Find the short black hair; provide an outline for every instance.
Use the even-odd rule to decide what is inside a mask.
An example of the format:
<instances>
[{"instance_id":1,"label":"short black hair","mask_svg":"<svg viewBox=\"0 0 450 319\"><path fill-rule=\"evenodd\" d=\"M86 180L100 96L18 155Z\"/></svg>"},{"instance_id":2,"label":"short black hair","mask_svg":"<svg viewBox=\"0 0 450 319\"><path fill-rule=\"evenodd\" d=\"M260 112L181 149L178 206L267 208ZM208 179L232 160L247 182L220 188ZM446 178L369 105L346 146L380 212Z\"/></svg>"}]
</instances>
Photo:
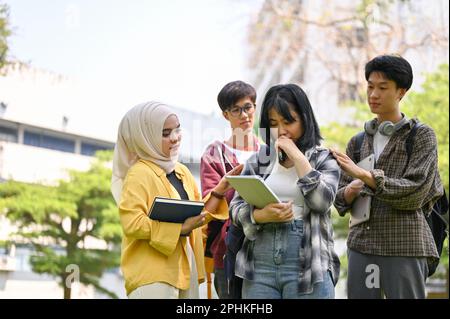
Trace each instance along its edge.
<instances>
[{"instance_id":1,"label":"short black hair","mask_svg":"<svg viewBox=\"0 0 450 319\"><path fill-rule=\"evenodd\" d=\"M237 102L242 98L249 97L254 104L256 101L256 92L254 88L249 84L242 81L234 81L226 84L221 90L218 95L217 100L220 107L222 111L225 111L232 107Z\"/></svg>"},{"instance_id":2,"label":"short black hair","mask_svg":"<svg viewBox=\"0 0 450 319\"><path fill-rule=\"evenodd\" d=\"M273 109L289 122L291 123L295 121L290 112L291 109L295 111L299 116L304 130L303 136L296 142L297 147L303 152L315 146L319 146L322 139L319 127L316 120L309 100L302 88L295 84L283 84L271 87L267 92L263 100L260 121L260 127L263 131L263 140L267 145L271 145L270 138L270 128L269 111Z\"/></svg>"},{"instance_id":3,"label":"short black hair","mask_svg":"<svg viewBox=\"0 0 450 319\"><path fill-rule=\"evenodd\" d=\"M383 74L386 78L395 82L398 89L399 88L403 88L409 90L413 82L413 73L412 68L408 61L402 57L398 55L381 55L376 57L367 63L365 67L365 77L368 82L369 77L372 72L379 72Z\"/></svg>"}]
</instances>

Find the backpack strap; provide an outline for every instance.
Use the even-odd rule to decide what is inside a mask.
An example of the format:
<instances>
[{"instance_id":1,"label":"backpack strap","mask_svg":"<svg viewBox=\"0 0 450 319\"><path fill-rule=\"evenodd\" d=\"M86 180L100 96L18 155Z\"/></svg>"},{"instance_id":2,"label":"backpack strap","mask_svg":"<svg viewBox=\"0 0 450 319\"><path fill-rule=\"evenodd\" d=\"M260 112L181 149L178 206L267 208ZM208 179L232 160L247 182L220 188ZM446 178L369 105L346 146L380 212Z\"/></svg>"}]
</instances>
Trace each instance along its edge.
<instances>
[{"instance_id":1,"label":"backpack strap","mask_svg":"<svg viewBox=\"0 0 450 319\"><path fill-rule=\"evenodd\" d=\"M363 130L362 132L360 132L356 135L355 140L354 152L353 152L355 163L358 163L360 160L360 156L362 144L364 139L365 133Z\"/></svg>"},{"instance_id":2,"label":"backpack strap","mask_svg":"<svg viewBox=\"0 0 450 319\"><path fill-rule=\"evenodd\" d=\"M407 163L406 167L409 163L409 162L412 152L414 140L418 128L423 125L419 122L416 122L413 127L409 133L407 138L405 142L405 146L407 154Z\"/></svg>"},{"instance_id":3,"label":"backpack strap","mask_svg":"<svg viewBox=\"0 0 450 319\"><path fill-rule=\"evenodd\" d=\"M437 201L433 207L432 211L434 211L439 218L443 221L446 227L446 231L448 236L449 217L449 213L448 215L449 209L449 204L446 193L444 188L443 194Z\"/></svg>"}]
</instances>

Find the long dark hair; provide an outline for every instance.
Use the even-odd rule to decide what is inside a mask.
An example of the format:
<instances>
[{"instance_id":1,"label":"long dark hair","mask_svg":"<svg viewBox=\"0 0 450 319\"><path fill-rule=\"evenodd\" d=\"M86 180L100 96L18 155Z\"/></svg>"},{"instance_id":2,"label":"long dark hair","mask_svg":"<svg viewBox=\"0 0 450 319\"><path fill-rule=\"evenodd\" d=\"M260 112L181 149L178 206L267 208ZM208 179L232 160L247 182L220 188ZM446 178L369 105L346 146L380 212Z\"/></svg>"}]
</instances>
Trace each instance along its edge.
<instances>
[{"instance_id":1,"label":"long dark hair","mask_svg":"<svg viewBox=\"0 0 450 319\"><path fill-rule=\"evenodd\" d=\"M303 135L296 141L296 145L303 153L312 147L320 145L320 141L322 140L319 127L315 118L311 105L307 96L303 90L297 84L285 84L273 86L269 89L266 94L263 101L260 120L260 127L263 133L262 137L267 145L271 145L269 112L272 108L290 123L295 121L290 112L291 108L299 115L304 131Z\"/></svg>"}]
</instances>

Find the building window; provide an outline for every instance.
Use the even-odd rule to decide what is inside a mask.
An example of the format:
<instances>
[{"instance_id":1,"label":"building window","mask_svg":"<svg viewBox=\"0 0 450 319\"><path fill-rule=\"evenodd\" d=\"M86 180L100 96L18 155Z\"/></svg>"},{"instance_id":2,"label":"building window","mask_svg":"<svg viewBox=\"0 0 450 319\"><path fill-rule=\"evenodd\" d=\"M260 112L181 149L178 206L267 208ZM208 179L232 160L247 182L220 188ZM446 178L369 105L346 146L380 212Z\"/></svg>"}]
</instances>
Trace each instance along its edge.
<instances>
[{"instance_id":1,"label":"building window","mask_svg":"<svg viewBox=\"0 0 450 319\"><path fill-rule=\"evenodd\" d=\"M15 129L8 128L6 127L0 126L0 141L3 141L17 143L18 141L18 131Z\"/></svg>"},{"instance_id":2,"label":"building window","mask_svg":"<svg viewBox=\"0 0 450 319\"><path fill-rule=\"evenodd\" d=\"M75 147L75 141L61 138L47 135L45 134L36 133L25 131L24 136L24 144L39 147L55 150L66 152L74 153Z\"/></svg>"},{"instance_id":3,"label":"building window","mask_svg":"<svg viewBox=\"0 0 450 319\"><path fill-rule=\"evenodd\" d=\"M81 147L81 154L84 155L90 156L94 156L96 151L103 150L108 150L112 148L110 148L93 144L89 143L82 142Z\"/></svg>"}]
</instances>

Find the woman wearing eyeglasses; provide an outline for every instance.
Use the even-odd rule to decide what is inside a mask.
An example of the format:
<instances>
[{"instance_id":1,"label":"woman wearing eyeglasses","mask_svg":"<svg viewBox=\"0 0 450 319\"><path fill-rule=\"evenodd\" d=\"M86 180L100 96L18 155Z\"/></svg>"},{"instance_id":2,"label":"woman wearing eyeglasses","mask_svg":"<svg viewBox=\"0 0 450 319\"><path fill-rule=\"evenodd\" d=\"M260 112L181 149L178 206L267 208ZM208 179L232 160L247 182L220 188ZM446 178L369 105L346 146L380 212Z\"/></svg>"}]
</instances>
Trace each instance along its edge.
<instances>
[{"instance_id":1,"label":"woman wearing eyeglasses","mask_svg":"<svg viewBox=\"0 0 450 319\"><path fill-rule=\"evenodd\" d=\"M112 184L111 189L115 200L119 207L120 219L124 235L122 242L121 267L125 281L126 292L129 298L199 298L198 284L204 280L204 252L200 227L213 218L228 219L228 204L222 197L230 187L223 177L204 199L206 209L198 216L189 218L183 223L170 223L149 219L148 214L155 197L191 200L202 200L194 179L188 168L177 161L181 137L180 124L177 116L164 104L157 102L150 102L136 106L126 113L119 126L118 137L114 152ZM229 174L239 174L243 166L238 166Z\"/></svg>"},{"instance_id":2,"label":"woman wearing eyeglasses","mask_svg":"<svg viewBox=\"0 0 450 319\"><path fill-rule=\"evenodd\" d=\"M333 234L330 209L336 194L340 173L338 164L327 149L319 147L322 138L309 101L304 91L295 84L273 86L268 90L262 105L260 125L266 145L246 162L242 175L259 175L283 203L270 204L259 209L248 204L236 193L230 205L231 218L236 225L242 228L245 234L245 239L236 259L236 274L243 279L242 298L276 299L299 298L334 298L334 286L338 280L340 264L334 249Z\"/></svg>"},{"instance_id":3,"label":"woman wearing eyeglasses","mask_svg":"<svg viewBox=\"0 0 450 319\"><path fill-rule=\"evenodd\" d=\"M212 189L216 187L225 174L241 163L245 162L251 155L259 149L258 139L253 134L256 92L252 86L242 81L234 81L225 85L218 94L217 100L225 120L229 122L232 132L231 136L223 141L218 140L208 145L202 157L200 170L202 193L205 197ZM231 221L213 221L207 225L207 237L205 255L213 258L214 266L214 286L219 298L224 299L241 297L241 279L233 276L234 270L234 257L229 254L225 260L227 264L227 275L225 271L224 258L227 248L225 242ZM230 190L225 194L228 204L233 197L234 191Z\"/></svg>"}]
</instances>

